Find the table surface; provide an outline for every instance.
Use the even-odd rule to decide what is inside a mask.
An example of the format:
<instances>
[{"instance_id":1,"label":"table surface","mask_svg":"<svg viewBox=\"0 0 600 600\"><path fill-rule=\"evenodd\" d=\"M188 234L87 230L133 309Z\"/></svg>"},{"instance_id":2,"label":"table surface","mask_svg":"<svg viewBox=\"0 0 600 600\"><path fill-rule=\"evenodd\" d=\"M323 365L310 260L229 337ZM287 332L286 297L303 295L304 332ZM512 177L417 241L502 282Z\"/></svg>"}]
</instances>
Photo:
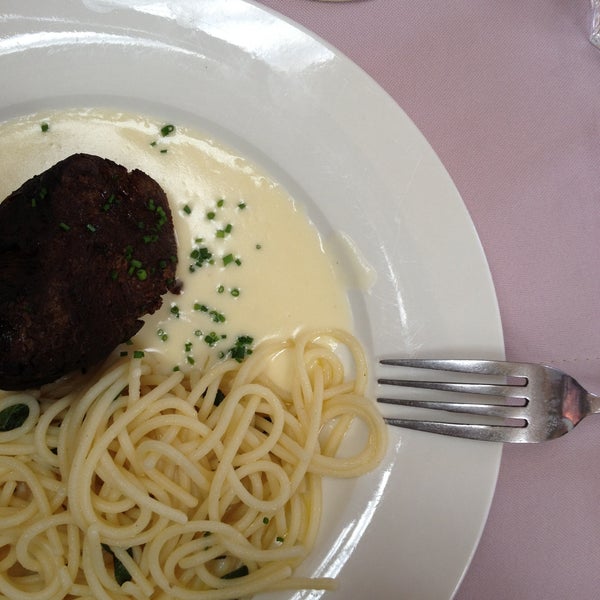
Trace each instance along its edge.
<instances>
[{"instance_id":1,"label":"table surface","mask_svg":"<svg viewBox=\"0 0 600 600\"><path fill-rule=\"evenodd\" d=\"M595 320L600 290L600 51L588 42L591 15L590 0L532 0L516 2L458 0L407 2L396 0L359 0L351 3L319 2L312 0L260 0L264 4L316 33L357 63L393 97L426 136L457 185L480 236L494 280L502 318L507 359L548 363L569 372L591 391L600 392L600 328ZM482 539L454 600L499 599L588 600L599 598L600 558L600 417L592 416L566 437L539 445L504 445L496 492Z\"/></svg>"}]
</instances>

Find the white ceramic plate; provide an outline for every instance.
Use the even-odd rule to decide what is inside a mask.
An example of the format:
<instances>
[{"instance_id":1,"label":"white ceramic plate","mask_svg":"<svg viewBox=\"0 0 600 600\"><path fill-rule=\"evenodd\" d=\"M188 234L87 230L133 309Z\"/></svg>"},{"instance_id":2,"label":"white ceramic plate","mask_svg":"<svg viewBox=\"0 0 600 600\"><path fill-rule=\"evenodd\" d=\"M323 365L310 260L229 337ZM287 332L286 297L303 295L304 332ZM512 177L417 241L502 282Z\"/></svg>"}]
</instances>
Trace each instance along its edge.
<instances>
[{"instance_id":1,"label":"white ceramic plate","mask_svg":"<svg viewBox=\"0 0 600 600\"><path fill-rule=\"evenodd\" d=\"M370 292L353 292L352 301L358 333L373 357L394 354L503 357L503 343L495 296L484 255L468 214L450 178L422 135L396 104L355 65L318 39L282 18L244 0L179 0L48 0L39 3L5 0L0 18L0 71L3 75L0 120L52 107L108 106L154 115L208 132L261 165L305 206L324 237L337 230L349 236L378 275ZM306 574L339 575L341 591L326 596L345 600L402 598L441 600L452 596L479 540L493 493L501 451L500 447L392 429L389 453L380 470L355 482L327 485L326 510L319 546L304 566ZM319 593L269 595L278 598L318 598Z\"/></svg>"}]
</instances>

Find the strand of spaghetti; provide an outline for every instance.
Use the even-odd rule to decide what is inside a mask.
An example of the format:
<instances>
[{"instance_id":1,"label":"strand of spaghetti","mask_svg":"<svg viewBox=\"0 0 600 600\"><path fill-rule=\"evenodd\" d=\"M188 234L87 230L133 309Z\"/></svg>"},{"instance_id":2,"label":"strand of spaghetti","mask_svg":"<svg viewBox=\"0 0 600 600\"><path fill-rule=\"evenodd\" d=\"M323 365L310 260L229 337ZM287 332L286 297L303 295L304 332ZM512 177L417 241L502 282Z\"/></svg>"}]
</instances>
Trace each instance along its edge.
<instances>
[{"instance_id":1,"label":"strand of spaghetti","mask_svg":"<svg viewBox=\"0 0 600 600\"><path fill-rule=\"evenodd\" d=\"M330 456L335 456L337 453L342 442L349 430L352 424L355 420L355 416L352 414L345 414L337 418L329 421L324 419L324 424L328 425L327 435L322 437L321 446L321 455Z\"/></svg>"},{"instance_id":2,"label":"strand of spaghetti","mask_svg":"<svg viewBox=\"0 0 600 600\"><path fill-rule=\"evenodd\" d=\"M290 478L292 491L293 492L297 489L308 469L311 462L311 457L318 453L318 438L321 427L321 417L323 397L322 388L323 383L321 369L316 369L314 380L314 389L310 388L310 396L312 400L310 409L311 419L307 424L306 441L303 448L304 452L302 460L298 461L295 469ZM303 389L303 394L308 393L307 389ZM301 380L303 378L301 373Z\"/></svg>"},{"instance_id":3,"label":"strand of spaghetti","mask_svg":"<svg viewBox=\"0 0 600 600\"><path fill-rule=\"evenodd\" d=\"M7 457L0 457L0 467L6 468L10 472L10 476L16 481L22 481L28 486L30 493L30 499L25 508L18 510L11 515L7 514L2 514L2 526L5 528L13 527L21 524L30 519L34 513L38 513L44 517L51 514L50 506L47 496L36 475L29 466L17 458Z\"/></svg>"},{"instance_id":4,"label":"strand of spaghetti","mask_svg":"<svg viewBox=\"0 0 600 600\"><path fill-rule=\"evenodd\" d=\"M16 544L16 557L24 567L29 563L29 547L34 539L44 532L49 533L49 540L55 539L49 545L45 545L45 552L35 561L43 567L45 573L41 573L44 582L50 581L65 569L68 577L63 574L59 578L63 585L58 593L65 595L70 588L79 564L79 551L76 556L67 545L66 551L64 545L58 541L56 528L61 525L69 525L73 520L68 513L64 512L59 514L50 516L33 523L23 531ZM55 597L52 593L49 598ZM38 552L40 547L38 543ZM79 547L74 549L78 551Z\"/></svg>"},{"instance_id":5,"label":"strand of spaghetti","mask_svg":"<svg viewBox=\"0 0 600 600\"><path fill-rule=\"evenodd\" d=\"M180 543L174 551L169 554L165 562L163 570L170 581L175 580L175 571L179 568L186 570L195 568L212 560L216 559L225 552L225 548L221 545L213 543L205 537L199 538L195 537L185 543ZM207 544L213 544L208 547Z\"/></svg>"},{"instance_id":6,"label":"strand of spaghetti","mask_svg":"<svg viewBox=\"0 0 600 600\"><path fill-rule=\"evenodd\" d=\"M97 529L92 525L87 530L84 535L82 551L82 565L86 580L96 600L126 600L120 593L119 587L115 579L107 573L105 564L99 535Z\"/></svg>"},{"instance_id":7,"label":"strand of spaghetti","mask_svg":"<svg viewBox=\"0 0 600 600\"><path fill-rule=\"evenodd\" d=\"M54 454L48 446L48 441L49 437L48 433L51 423L64 411L69 407L70 403L69 397L54 401L51 405L46 407L39 419L36 427L34 433L35 450L39 457L43 459L45 463L54 467L59 467L59 461L57 455Z\"/></svg>"},{"instance_id":8,"label":"strand of spaghetti","mask_svg":"<svg viewBox=\"0 0 600 600\"><path fill-rule=\"evenodd\" d=\"M224 587L217 589L202 591L194 591L175 585L170 586L168 590L169 597L173 600L233 600L243 597L251 596L256 593L269 589L273 584L290 576L292 570L288 565L273 563L264 566L243 578L228 580L219 580Z\"/></svg>"},{"instance_id":9,"label":"strand of spaghetti","mask_svg":"<svg viewBox=\"0 0 600 600\"><path fill-rule=\"evenodd\" d=\"M147 422L148 419L153 416L163 416L172 411L197 421L197 413L194 407L189 404L184 398L168 393L148 406L146 410L131 421L130 428L135 429ZM168 442L174 439L177 434L178 427L174 425L172 433L169 431L169 427L165 426L162 432L162 439Z\"/></svg>"},{"instance_id":10,"label":"strand of spaghetti","mask_svg":"<svg viewBox=\"0 0 600 600\"><path fill-rule=\"evenodd\" d=\"M224 513L223 507L219 501L222 494L222 490L234 457L239 447L245 431L249 425L259 401L259 397L254 394L260 391L259 386L248 384L231 392L223 401L223 406L235 408L243 397L248 396L249 400L237 422L229 440L224 442L224 450L214 475L208 497L208 509L210 518L216 521L220 521Z\"/></svg>"},{"instance_id":11,"label":"strand of spaghetti","mask_svg":"<svg viewBox=\"0 0 600 600\"><path fill-rule=\"evenodd\" d=\"M125 568L132 578L134 583L142 590L148 599L153 591L153 586L134 559L129 554L129 553L119 546L113 546L111 549L115 556Z\"/></svg>"},{"instance_id":12,"label":"strand of spaghetti","mask_svg":"<svg viewBox=\"0 0 600 600\"><path fill-rule=\"evenodd\" d=\"M381 459L385 451L386 431L380 424L381 418L375 407L358 396L354 395L348 395L330 400L324 412L324 419L332 419L350 411L364 420L369 427L369 438L363 449L357 454L351 457L339 458L321 455L315 455L311 461L310 471L316 474L325 475L334 473L338 477L356 477L372 469Z\"/></svg>"},{"instance_id":13,"label":"strand of spaghetti","mask_svg":"<svg viewBox=\"0 0 600 600\"><path fill-rule=\"evenodd\" d=\"M4 573L0 573L0 592L7 598L18 600L60 600L65 597L65 592L69 589L70 579L67 571L64 567L53 573L51 578L43 583L42 589L36 590L29 590L18 587L9 581L8 575Z\"/></svg>"},{"instance_id":14,"label":"strand of spaghetti","mask_svg":"<svg viewBox=\"0 0 600 600\"><path fill-rule=\"evenodd\" d=\"M163 426L168 427L177 427L181 430L184 429L196 435L196 445L201 440L206 440L213 432L204 424L200 422L195 418L190 418L189 416L173 414L167 414L169 415L149 416L146 421L130 431L129 434L132 444L137 444L139 440L147 437L150 433L158 430L162 431ZM147 455L144 459L143 467L153 467L156 461ZM165 439L161 436L161 440Z\"/></svg>"},{"instance_id":15,"label":"strand of spaghetti","mask_svg":"<svg viewBox=\"0 0 600 600\"><path fill-rule=\"evenodd\" d=\"M139 359L134 359L130 364L128 383L128 400L129 406L133 406L140 398L141 391L140 388L140 382L143 371L143 362Z\"/></svg>"},{"instance_id":16,"label":"strand of spaghetti","mask_svg":"<svg viewBox=\"0 0 600 600\"><path fill-rule=\"evenodd\" d=\"M0 488L0 509L7 506L12 499L14 493L17 487L17 482L13 480L8 480L1 482L1 480L5 473L0 471L0 483L2 484ZM10 473L10 471L7 472Z\"/></svg>"},{"instance_id":17,"label":"strand of spaghetti","mask_svg":"<svg viewBox=\"0 0 600 600\"><path fill-rule=\"evenodd\" d=\"M14 541L16 536L14 535L10 535L5 532L0 535L0 546L3 550L2 556L0 559L0 574L9 570L16 562L16 553Z\"/></svg>"},{"instance_id":18,"label":"strand of spaghetti","mask_svg":"<svg viewBox=\"0 0 600 600\"><path fill-rule=\"evenodd\" d=\"M231 466L227 471L227 481L231 485L237 496L245 505L266 513L271 513L287 502L291 494L291 483L285 471L278 465L270 461L257 461L255 463L244 465L234 470ZM269 473L275 476L279 487L278 494L274 494L270 499L261 499L247 490L242 481L245 477L254 472L259 472L263 474Z\"/></svg>"},{"instance_id":19,"label":"strand of spaghetti","mask_svg":"<svg viewBox=\"0 0 600 600\"><path fill-rule=\"evenodd\" d=\"M136 506L135 502L132 498L126 497L121 497L119 494L117 500L100 495L103 491L105 494L108 488L104 486L96 495L94 499L94 506L97 512L102 513L124 513ZM111 488L112 491L118 493L114 488Z\"/></svg>"},{"instance_id":20,"label":"strand of spaghetti","mask_svg":"<svg viewBox=\"0 0 600 600\"><path fill-rule=\"evenodd\" d=\"M249 388L242 386L233 390L213 412L211 416L218 415L216 423L209 434L190 455L190 459L194 461L200 460L204 456L211 450L217 448L231 422L240 398L248 393L251 394L254 388ZM206 423L210 427L211 423Z\"/></svg>"},{"instance_id":21,"label":"strand of spaghetti","mask_svg":"<svg viewBox=\"0 0 600 600\"><path fill-rule=\"evenodd\" d=\"M126 376L128 366L126 362L121 362L112 366L112 368L102 374L96 382L92 384L89 389L84 388L84 393L79 397L73 398L72 407L66 414L61 427L59 436L60 448L63 452L58 455L68 457L68 445L64 442L67 440L71 441L81 436L81 427L87 412L94 403L97 404L98 400L106 390L114 386L120 390L125 386L127 381ZM69 463L65 464L61 463L61 469L66 476L68 472ZM91 435L95 432L90 431L87 435Z\"/></svg>"},{"instance_id":22,"label":"strand of spaghetti","mask_svg":"<svg viewBox=\"0 0 600 600\"><path fill-rule=\"evenodd\" d=\"M68 497L76 497L76 492L78 487L87 483L81 477L81 471L84 462L93 445L99 431L103 431L109 408L122 389L125 381L124 369L116 368L112 373L102 377L99 383L94 387L99 392L97 396L89 399L88 412L79 412L79 403L74 404L74 411L67 414L68 423L65 429L65 435L60 431L58 453L62 477L67 483ZM74 511L76 521L80 527L84 527L84 520L78 509L78 504L71 506ZM111 383L108 385L98 385L107 379ZM91 479L87 484L91 488ZM72 414L74 418L68 419Z\"/></svg>"},{"instance_id":23,"label":"strand of spaghetti","mask_svg":"<svg viewBox=\"0 0 600 600\"><path fill-rule=\"evenodd\" d=\"M72 583L77 580L81 562L81 541L80 532L77 526L71 522L67 524L67 567ZM75 590L72 588L70 593L75 594Z\"/></svg>"},{"instance_id":24,"label":"strand of spaghetti","mask_svg":"<svg viewBox=\"0 0 600 600\"><path fill-rule=\"evenodd\" d=\"M261 401L257 407L257 411L265 411L264 403L271 409L268 414L270 419L268 435L263 437L262 441L251 450L237 455L232 461L232 465L236 467L245 464L256 461L265 456L275 447L283 431L285 420L285 412L281 402L272 391L262 386L258 386L254 389L260 390Z\"/></svg>"},{"instance_id":25,"label":"strand of spaghetti","mask_svg":"<svg viewBox=\"0 0 600 600\"><path fill-rule=\"evenodd\" d=\"M205 423L209 428L209 432L189 456L190 460L195 461L199 461L208 453L221 445L221 439L225 433L231 421L237 405L237 400L230 401L228 395L212 414L218 414L218 418L216 423L212 428L209 422ZM239 395L239 388L235 393Z\"/></svg>"},{"instance_id":26,"label":"strand of spaghetti","mask_svg":"<svg viewBox=\"0 0 600 600\"><path fill-rule=\"evenodd\" d=\"M99 459L104 473L110 477L111 484L123 494L132 497L140 509L139 519L127 528L120 525L119 527L127 531L126 535L131 535L145 527L152 513L158 514L178 523L184 523L188 520L186 513L154 498L150 495L142 482L132 474L114 464L106 452ZM89 518L88 523L95 522L102 534L108 536L118 536L114 527L97 523L91 502L86 501L86 509L89 504L90 512L86 513ZM87 478L88 470L93 472L95 465L92 461L88 461L84 473L88 482L92 477Z\"/></svg>"},{"instance_id":27,"label":"strand of spaghetti","mask_svg":"<svg viewBox=\"0 0 600 600\"><path fill-rule=\"evenodd\" d=\"M198 409L198 419L205 422L214 405L214 398L219 385L227 373L238 371L240 367L236 360L231 359L221 363L217 363L210 368L199 380L192 388L187 399L191 406L196 406Z\"/></svg>"},{"instance_id":28,"label":"strand of spaghetti","mask_svg":"<svg viewBox=\"0 0 600 600\"><path fill-rule=\"evenodd\" d=\"M202 492L208 493L211 483L207 475L202 472L193 461L189 460L185 455L172 445L168 445L161 441L148 439L137 445L137 451L143 464L146 465L144 458L146 454L158 455L162 458L168 459L186 473ZM147 464L147 468L153 468L153 467ZM197 505L196 501L193 506Z\"/></svg>"},{"instance_id":29,"label":"strand of spaghetti","mask_svg":"<svg viewBox=\"0 0 600 600\"><path fill-rule=\"evenodd\" d=\"M174 373L161 384L139 399L135 405L129 406L128 410L117 418L96 440L94 446L90 448L91 443L79 442L75 451L69 479L69 496L81 500L70 507L74 510L78 524L83 527L94 521L93 511L91 503L91 494L77 494L77 490L86 487L91 490L92 479L96 465L114 437L122 430L152 402L170 389L170 387L181 380L183 373ZM146 496L133 477L128 477L125 481L117 472L113 470L117 482L124 495L130 495L143 504L155 507L160 514L168 514L170 518L178 522L184 522L187 517L180 511L174 511L156 503ZM97 413L94 419L90 421L90 429L94 426L98 427L102 416L102 412L106 413L106 409ZM84 437L88 418L84 424L84 430L79 437ZM105 401L108 396L105 392L102 397Z\"/></svg>"},{"instance_id":30,"label":"strand of spaghetti","mask_svg":"<svg viewBox=\"0 0 600 600\"><path fill-rule=\"evenodd\" d=\"M0 444L0 456L24 456L33 454L35 451L35 446L32 434L28 434L23 436L23 440L18 443L12 443Z\"/></svg>"},{"instance_id":31,"label":"strand of spaghetti","mask_svg":"<svg viewBox=\"0 0 600 600\"><path fill-rule=\"evenodd\" d=\"M254 381L261 372L265 369L265 365L269 364L270 359L287 349L292 347L292 342L288 340L275 339L263 341L254 351L253 354L242 363L238 365L238 370L232 382L232 388L236 388L244 384Z\"/></svg>"}]
</instances>

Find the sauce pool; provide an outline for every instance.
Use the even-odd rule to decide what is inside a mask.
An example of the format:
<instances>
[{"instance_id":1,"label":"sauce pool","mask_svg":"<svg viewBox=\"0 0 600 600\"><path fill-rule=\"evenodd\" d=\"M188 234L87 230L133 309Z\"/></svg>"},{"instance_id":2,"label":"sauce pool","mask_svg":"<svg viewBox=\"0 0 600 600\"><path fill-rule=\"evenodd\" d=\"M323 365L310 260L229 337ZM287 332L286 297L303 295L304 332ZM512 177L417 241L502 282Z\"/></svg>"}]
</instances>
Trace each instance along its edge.
<instances>
[{"instance_id":1,"label":"sauce pool","mask_svg":"<svg viewBox=\"0 0 600 600\"><path fill-rule=\"evenodd\" d=\"M166 294L161 309L144 318L145 324L133 340L134 346L160 355L166 369L201 366L230 354L232 348L243 348L273 336L290 337L302 329L335 327L350 330L352 321L345 285L323 245L316 229L286 191L255 165L212 139L177 124L168 124L144 117L114 111L91 109L39 113L0 124L0 163L4 167L0 184L0 198L5 198L25 181L73 153L84 152L108 158L130 169L141 169L161 184L169 200L178 242L178 277L183 285L181 294Z\"/></svg>"}]
</instances>

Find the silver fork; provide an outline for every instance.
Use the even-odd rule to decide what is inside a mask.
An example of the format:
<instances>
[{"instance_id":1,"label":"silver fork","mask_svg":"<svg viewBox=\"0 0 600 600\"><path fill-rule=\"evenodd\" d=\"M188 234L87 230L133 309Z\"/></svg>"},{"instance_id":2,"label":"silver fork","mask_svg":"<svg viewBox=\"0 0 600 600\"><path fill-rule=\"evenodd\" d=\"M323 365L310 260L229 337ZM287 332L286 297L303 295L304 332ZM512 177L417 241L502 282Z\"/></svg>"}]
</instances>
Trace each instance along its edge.
<instances>
[{"instance_id":1,"label":"silver fork","mask_svg":"<svg viewBox=\"0 0 600 600\"><path fill-rule=\"evenodd\" d=\"M478 375L482 381L460 383L456 382L379 378L377 383L385 385L473 394L487 398L487 402L458 402L429 399L425 400L382 397L377 398L378 402L418 408L432 409L475 416L495 417L498 422L492 424L471 419L469 423L427 420L413 418L385 417L386 422L391 425L423 431L485 441L506 442L539 442L559 437L569 432L587 415L600 412L600 397L588 392L572 377L552 367L537 364L484 360L452 359L383 359L379 363L396 367L406 367ZM491 375L497 380L501 376L501 383L490 382Z\"/></svg>"}]
</instances>

